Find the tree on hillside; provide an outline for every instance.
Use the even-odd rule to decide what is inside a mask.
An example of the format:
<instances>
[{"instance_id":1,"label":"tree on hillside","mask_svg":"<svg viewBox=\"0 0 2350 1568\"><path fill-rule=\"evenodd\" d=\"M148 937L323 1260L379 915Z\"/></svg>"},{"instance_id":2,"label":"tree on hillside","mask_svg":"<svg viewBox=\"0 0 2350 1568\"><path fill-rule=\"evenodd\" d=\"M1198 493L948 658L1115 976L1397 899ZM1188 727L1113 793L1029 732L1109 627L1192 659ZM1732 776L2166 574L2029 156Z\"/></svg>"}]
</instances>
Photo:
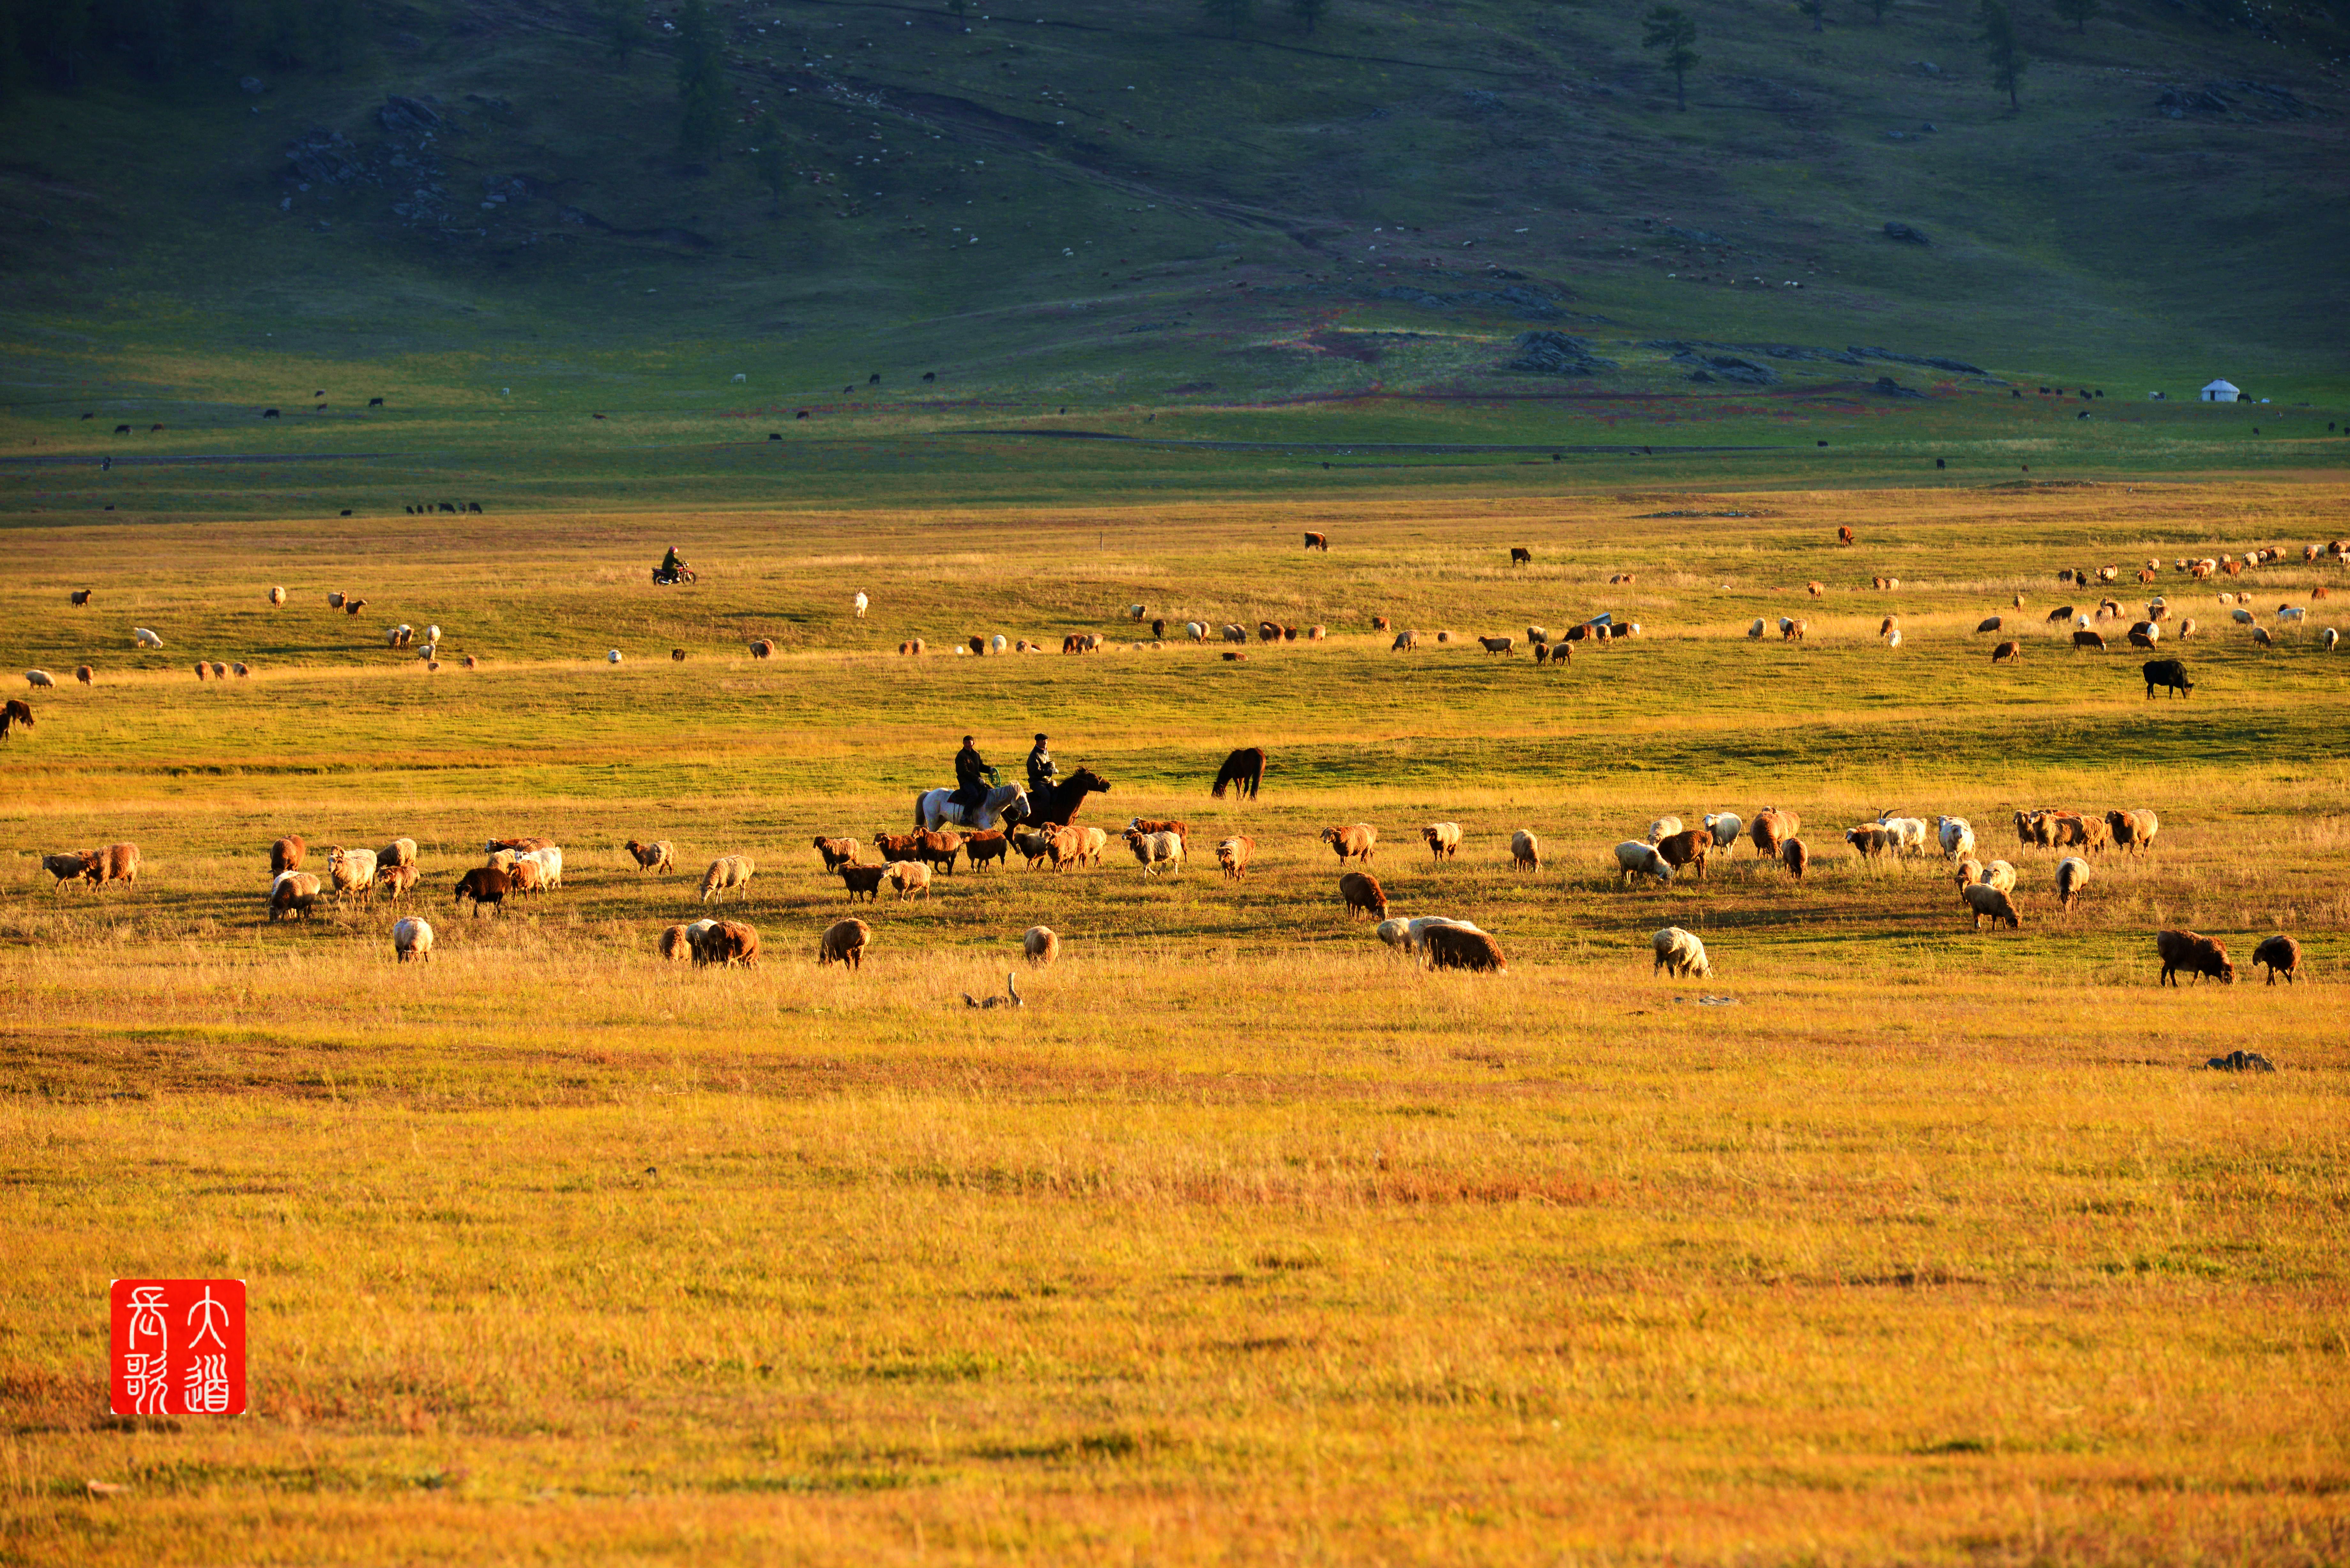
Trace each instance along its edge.
<instances>
[{"instance_id":1,"label":"tree on hillside","mask_svg":"<svg viewBox=\"0 0 2350 1568\"><path fill-rule=\"evenodd\" d=\"M679 95L681 152L691 159L708 158L717 151L724 128L728 96L718 33L705 0L687 0L679 16L679 46L676 68Z\"/></svg>"},{"instance_id":2,"label":"tree on hillside","mask_svg":"<svg viewBox=\"0 0 2350 1568\"><path fill-rule=\"evenodd\" d=\"M1225 28L1231 37L1237 38L1241 28L1252 22L1253 14L1253 0L1201 0L1202 10L1208 20Z\"/></svg>"},{"instance_id":3,"label":"tree on hillside","mask_svg":"<svg viewBox=\"0 0 2350 1568\"><path fill-rule=\"evenodd\" d=\"M1320 21L1328 10L1328 0L1289 0L1289 11L1303 26L1305 30L1309 36L1315 33Z\"/></svg>"},{"instance_id":4,"label":"tree on hillside","mask_svg":"<svg viewBox=\"0 0 2350 1568\"><path fill-rule=\"evenodd\" d=\"M2054 0L2054 9L2059 16L2074 23L2075 33L2085 33L2085 23L2100 14L2096 0Z\"/></svg>"},{"instance_id":5,"label":"tree on hillside","mask_svg":"<svg viewBox=\"0 0 2350 1568\"><path fill-rule=\"evenodd\" d=\"M760 182L771 192L774 216L783 216L782 197L792 178L787 139L781 124L771 110L764 115L754 129L755 165Z\"/></svg>"},{"instance_id":6,"label":"tree on hillside","mask_svg":"<svg viewBox=\"0 0 2350 1568\"><path fill-rule=\"evenodd\" d=\"M638 17L636 0L598 0L597 12L598 26L610 57L619 69L625 72L634 51L643 39L643 28Z\"/></svg>"},{"instance_id":7,"label":"tree on hillside","mask_svg":"<svg viewBox=\"0 0 2350 1568\"><path fill-rule=\"evenodd\" d=\"M2013 15L2003 0L1981 0L1979 41L1984 46L1986 61L1991 68L1994 87L2010 94L2012 109L2020 110L2020 81L2029 63L2017 33Z\"/></svg>"},{"instance_id":8,"label":"tree on hillside","mask_svg":"<svg viewBox=\"0 0 2350 1568\"><path fill-rule=\"evenodd\" d=\"M1815 33L1824 33L1825 0L1796 0L1796 7L1800 13L1811 20Z\"/></svg>"},{"instance_id":9,"label":"tree on hillside","mask_svg":"<svg viewBox=\"0 0 2350 1568\"><path fill-rule=\"evenodd\" d=\"M1699 34L1694 19L1677 7L1659 4L1647 14L1643 47L1663 51L1660 63L1675 78L1678 109L1686 111L1685 77L1701 58L1692 48Z\"/></svg>"}]
</instances>

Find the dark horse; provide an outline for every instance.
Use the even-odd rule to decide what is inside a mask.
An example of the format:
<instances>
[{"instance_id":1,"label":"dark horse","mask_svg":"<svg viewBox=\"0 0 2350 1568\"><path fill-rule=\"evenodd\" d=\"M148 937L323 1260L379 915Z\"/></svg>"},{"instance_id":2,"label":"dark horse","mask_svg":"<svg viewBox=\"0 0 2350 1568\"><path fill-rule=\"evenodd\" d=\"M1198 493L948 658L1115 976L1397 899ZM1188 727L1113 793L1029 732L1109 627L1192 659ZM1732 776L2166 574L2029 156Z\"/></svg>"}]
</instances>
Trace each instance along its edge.
<instances>
[{"instance_id":1,"label":"dark horse","mask_svg":"<svg viewBox=\"0 0 2350 1568\"><path fill-rule=\"evenodd\" d=\"M1252 747L1233 751L1224 762L1217 776L1211 793L1215 798L1222 798L1228 786L1234 786L1236 797L1256 798L1266 764L1266 754L1263 749Z\"/></svg>"},{"instance_id":2,"label":"dark horse","mask_svg":"<svg viewBox=\"0 0 2350 1568\"><path fill-rule=\"evenodd\" d=\"M1068 826L1088 794L1109 792L1110 783L1082 765L1066 777L1030 793L1030 826Z\"/></svg>"}]
</instances>

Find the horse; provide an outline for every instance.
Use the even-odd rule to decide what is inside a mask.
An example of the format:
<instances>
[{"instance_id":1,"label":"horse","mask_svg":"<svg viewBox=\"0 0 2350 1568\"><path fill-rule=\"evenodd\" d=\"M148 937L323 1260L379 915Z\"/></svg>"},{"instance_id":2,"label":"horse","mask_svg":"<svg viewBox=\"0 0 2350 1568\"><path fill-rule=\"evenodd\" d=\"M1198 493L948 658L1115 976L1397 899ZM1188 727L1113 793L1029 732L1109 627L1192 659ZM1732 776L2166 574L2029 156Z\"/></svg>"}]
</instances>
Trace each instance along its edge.
<instances>
[{"instance_id":1,"label":"horse","mask_svg":"<svg viewBox=\"0 0 2350 1568\"><path fill-rule=\"evenodd\" d=\"M1028 793L1016 783L991 788L983 805L971 808L952 802L953 789L935 788L916 796L914 817L915 825L932 832L948 826L985 830L997 827L999 815L1007 822L1016 823L1030 819L1033 807Z\"/></svg>"},{"instance_id":2,"label":"horse","mask_svg":"<svg viewBox=\"0 0 2350 1568\"><path fill-rule=\"evenodd\" d=\"M1107 793L1112 785L1088 768L1080 766L1066 778L1048 784L1032 796L1032 825L1037 826L1067 826L1089 793Z\"/></svg>"},{"instance_id":3,"label":"horse","mask_svg":"<svg viewBox=\"0 0 2350 1568\"><path fill-rule=\"evenodd\" d=\"M1255 799L1266 763L1266 755L1263 748L1243 748L1232 752L1225 760L1216 778L1211 792L1213 798L1222 798L1228 786L1235 789L1235 799L1243 796Z\"/></svg>"}]
</instances>

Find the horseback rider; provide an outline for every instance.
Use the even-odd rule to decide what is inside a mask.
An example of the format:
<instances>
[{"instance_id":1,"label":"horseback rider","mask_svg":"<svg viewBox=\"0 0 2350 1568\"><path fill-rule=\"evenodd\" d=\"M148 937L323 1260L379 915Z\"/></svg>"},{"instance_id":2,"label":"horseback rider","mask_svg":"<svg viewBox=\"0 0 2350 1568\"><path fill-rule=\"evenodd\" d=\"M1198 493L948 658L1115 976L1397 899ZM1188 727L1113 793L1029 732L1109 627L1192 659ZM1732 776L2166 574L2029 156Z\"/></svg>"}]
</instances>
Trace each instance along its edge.
<instances>
[{"instance_id":1,"label":"horseback rider","mask_svg":"<svg viewBox=\"0 0 2350 1568\"><path fill-rule=\"evenodd\" d=\"M957 787L951 798L955 805L966 807L977 807L984 805L990 792L989 777L994 773L975 750L974 737L967 735L962 738L962 747L954 759Z\"/></svg>"},{"instance_id":2,"label":"horseback rider","mask_svg":"<svg viewBox=\"0 0 2350 1568\"><path fill-rule=\"evenodd\" d=\"M1032 795L1045 795L1052 789L1057 775L1057 769L1048 751L1048 737L1042 732L1035 736L1035 745L1025 760L1029 791Z\"/></svg>"}]
</instances>

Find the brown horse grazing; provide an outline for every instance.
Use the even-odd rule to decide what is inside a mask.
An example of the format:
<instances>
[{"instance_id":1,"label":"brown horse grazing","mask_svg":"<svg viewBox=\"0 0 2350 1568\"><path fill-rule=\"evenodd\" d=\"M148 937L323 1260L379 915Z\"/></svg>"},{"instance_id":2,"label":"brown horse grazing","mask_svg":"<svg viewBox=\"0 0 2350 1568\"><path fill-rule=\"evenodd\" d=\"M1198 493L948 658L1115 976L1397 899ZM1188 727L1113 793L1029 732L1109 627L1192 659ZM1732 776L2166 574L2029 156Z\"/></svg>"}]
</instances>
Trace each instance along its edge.
<instances>
[{"instance_id":1,"label":"brown horse grazing","mask_svg":"<svg viewBox=\"0 0 2350 1568\"><path fill-rule=\"evenodd\" d=\"M1267 762L1266 753L1263 748L1252 747L1233 750L1222 765L1211 790L1213 798L1223 798L1229 786L1235 790L1235 798L1256 799Z\"/></svg>"},{"instance_id":2,"label":"brown horse grazing","mask_svg":"<svg viewBox=\"0 0 2350 1568\"><path fill-rule=\"evenodd\" d=\"M1305 549L1309 551L1317 550L1326 553L1328 549L1326 535L1317 532L1305 532Z\"/></svg>"},{"instance_id":3,"label":"brown horse grazing","mask_svg":"<svg viewBox=\"0 0 2350 1568\"><path fill-rule=\"evenodd\" d=\"M11 728L19 726L28 729L35 727L35 719L32 708L23 700L11 698L0 709L0 739L5 739Z\"/></svg>"},{"instance_id":4,"label":"brown horse grazing","mask_svg":"<svg viewBox=\"0 0 2350 1568\"><path fill-rule=\"evenodd\" d=\"M1089 793L1109 793L1111 783L1082 765L1066 777L1029 794L1031 815L1028 825L1033 827L1068 826Z\"/></svg>"}]
</instances>

